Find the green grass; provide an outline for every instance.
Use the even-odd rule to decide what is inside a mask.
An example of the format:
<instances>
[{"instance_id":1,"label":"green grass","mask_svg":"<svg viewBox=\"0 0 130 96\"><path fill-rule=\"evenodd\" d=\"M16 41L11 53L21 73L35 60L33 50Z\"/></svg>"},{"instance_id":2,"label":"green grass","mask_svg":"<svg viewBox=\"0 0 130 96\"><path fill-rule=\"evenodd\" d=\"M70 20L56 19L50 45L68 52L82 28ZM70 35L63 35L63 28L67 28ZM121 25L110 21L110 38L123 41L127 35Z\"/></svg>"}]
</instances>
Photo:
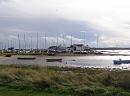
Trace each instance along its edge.
<instances>
[{"instance_id":1,"label":"green grass","mask_svg":"<svg viewBox=\"0 0 130 96\"><path fill-rule=\"evenodd\" d=\"M61 95L53 93L51 93L43 91L38 91L34 90L36 91L32 90L25 90L15 89L7 87L0 87L0 96L61 96ZM65 95L63 96L67 96L69 95Z\"/></svg>"},{"instance_id":2,"label":"green grass","mask_svg":"<svg viewBox=\"0 0 130 96\"><path fill-rule=\"evenodd\" d=\"M63 67L65 68L57 67L47 67L35 66L27 65L29 66L21 65L0 65L0 96L11 96L9 95L16 96L130 96L130 71L113 71L97 69L81 68L71 68Z\"/></svg>"}]
</instances>

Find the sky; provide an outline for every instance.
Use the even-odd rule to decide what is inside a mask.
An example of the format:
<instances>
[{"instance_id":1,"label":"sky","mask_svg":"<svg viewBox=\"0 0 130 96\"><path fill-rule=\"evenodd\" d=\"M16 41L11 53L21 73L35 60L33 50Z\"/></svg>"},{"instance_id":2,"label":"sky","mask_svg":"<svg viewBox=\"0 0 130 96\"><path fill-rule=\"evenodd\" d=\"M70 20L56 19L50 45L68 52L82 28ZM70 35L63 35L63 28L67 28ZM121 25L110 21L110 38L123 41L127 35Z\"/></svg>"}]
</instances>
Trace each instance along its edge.
<instances>
[{"instance_id":1,"label":"sky","mask_svg":"<svg viewBox=\"0 0 130 96\"><path fill-rule=\"evenodd\" d=\"M58 44L63 44L67 45L71 44L71 37L73 41L73 45L75 43L82 43L90 46L91 47L97 47L97 37L99 37L98 47L130 47L130 0L0 0L0 47L9 47L13 46L18 47L18 35L19 33L20 44L21 42L21 47L25 47L25 41L28 48L32 46L34 48L36 47L37 39L37 35L38 33L39 48L44 48L53 45L57 45L57 35L58 37ZM46 35L46 39L47 43L45 46L45 33Z\"/></svg>"}]
</instances>

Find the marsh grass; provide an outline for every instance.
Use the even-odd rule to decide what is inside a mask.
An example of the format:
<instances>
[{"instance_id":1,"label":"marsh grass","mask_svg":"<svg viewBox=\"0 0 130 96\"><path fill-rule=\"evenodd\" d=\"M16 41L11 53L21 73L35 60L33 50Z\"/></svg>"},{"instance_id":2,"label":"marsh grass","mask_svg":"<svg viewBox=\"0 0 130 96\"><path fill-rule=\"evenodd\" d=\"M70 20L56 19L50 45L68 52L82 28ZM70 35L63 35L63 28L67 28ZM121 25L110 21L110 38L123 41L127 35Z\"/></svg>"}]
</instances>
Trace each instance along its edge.
<instances>
[{"instance_id":1,"label":"marsh grass","mask_svg":"<svg viewBox=\"0 0 130 96\"><path fill-rule=\"evenodd\" d=\"M35 96L41 96L43 95L38 95L40 92L41 94L46 93L53 94L53 95L45 95L48 96L54 96L55 93L56 95L61 94L59 96L65 95L67 96L71 95L69 96L130 96L130 71L113 71L97 69L81 68L55 67L44 67L33 65L0 65L0 88L6 87L10 89L15 89L23 91L32 90L31 92L36 92L35 95ZM26 96L30 96L32 95L28 95Z\"/></svg>"}]
</instances>

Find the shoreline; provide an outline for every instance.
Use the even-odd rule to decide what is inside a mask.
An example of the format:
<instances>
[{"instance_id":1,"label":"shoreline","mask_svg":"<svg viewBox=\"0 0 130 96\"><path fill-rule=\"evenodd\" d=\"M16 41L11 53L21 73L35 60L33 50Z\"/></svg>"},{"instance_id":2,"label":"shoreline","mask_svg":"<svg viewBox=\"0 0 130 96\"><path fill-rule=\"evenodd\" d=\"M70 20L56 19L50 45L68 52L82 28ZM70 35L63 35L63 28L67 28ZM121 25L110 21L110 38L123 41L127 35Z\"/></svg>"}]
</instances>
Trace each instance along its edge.
<instances>
[{"instance_id":1,"label":"shoreline","mask_svg":"<svg viewBox=\"0 0 130 96\"><path fill-rule=\"evenodd\" d=\"M69 53L56 53L54 56L130 56L130 54L113 54L115 53L107 54L106 53L104 54L102 53L101 55L100 53L98 54L91 53L83 54ZM0 54L0 56L4 56L8 54L14 55L18 56L16 55L21 55L19 56L23 55L27 55L40 56L53 56L53 55L44 54L40 54L26 53L21 54L11 53L4 53Z\"/></svg>"},{"instance_id":2,"label":"shoreline","mask_svg":"<svg viewBox=\"0 0 130 96\"><path fill-rule=\"evenodd\" d=\"M34 60L19 60L16 58L20 57L25 56L25 57L29 55L13 55L12 57L8 57L0 56L0 64L7 64L5 65L12 64L17 64L32 65L47 66L51 66L66 67L74 67L74 68L78 67L83 68L92 68L106 70L130 70L130 66L126 66L130 64L115 65L113 64L112 63L111 59L109 60L110 63L106 63L106 66L105 63L106 62L107 62L105 59L104 62L104 63L102 63L100 65L100 60L102 60L103 60L102 57L98 56L96 58L94 54L94 57L97 59L93 59L93 56L88 56L89 57L85 56L44 56L34 55L30 55L28 56L33 56L37 58ZM62 62L46 62L46 58L47 59L49 58L62 58ZM110 57L105 57L105 58L109 58ZM95 61L97 60L98 62ZM89 61L88 63L86 62ZM112 58L114 57L111 57ZM103 62L103 61L101 61L102 62ZM92 62L94 63L91 63Z\"/></svg>"}]
</instances>

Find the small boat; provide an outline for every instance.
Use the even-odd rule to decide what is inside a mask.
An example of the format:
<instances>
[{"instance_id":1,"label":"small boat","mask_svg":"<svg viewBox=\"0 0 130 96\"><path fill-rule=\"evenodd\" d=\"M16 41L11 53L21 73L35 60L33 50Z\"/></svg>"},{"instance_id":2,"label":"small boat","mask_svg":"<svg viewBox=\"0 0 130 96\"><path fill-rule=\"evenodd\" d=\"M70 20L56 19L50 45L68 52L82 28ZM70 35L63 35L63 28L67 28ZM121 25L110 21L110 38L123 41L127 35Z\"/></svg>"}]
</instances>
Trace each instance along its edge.
<instances>
[{"instance_id":1,"label":"small boat","mask_svg":"<svg viewBox=\"0 0 130 96\"><path fill-rule=\"evenodd\" d=\"M47 53L48 56L53 56L57 54L54 53Z\"/></svg>"},{"instance_id":2,"label":"small boat","mask_svg":"<svg viewBox=\"0 0 130 96\"><path fill-rule=\"evenodd\" d=\"M46 62L62 62L62 59L56 59L52 58L54 59L46 59Z\"/></svg>"},{"instance_id":3,"label":"small boat","mask_svg":"<svg viewBox=\"0 0 130 96\"><path fill-rule=\"evenodd\" d=\"M33 60L37 58L35 57L19 57L16 59L23 60Z\"/></svg>"},{"instance_id":4,"label":"small boat","mask_svg":"<svg viewBox=\"0 0 130 96\"><path fill-rule=\"evenodd\" d=\"M100 55L104 53L100 52L96 51L97 52L93 52L97 55Z\"/></svg>"},{"instance_id":5,"label":"small boat","mask_svg":"<svg viewBox=\"0 0 130 96\"><path fill-rule=\"evenodd\" d=\"M72 61L76 61L74 58Z\"/></svg>"},{"instance_id":6,"label":"small boat","mask_svg":"<svg viewBox=\"0 0 130 96\"><path fill-rule=\"evenodd\" d=\"M121 64L129 64L130 62L130 60L124 60L118 59L120 60L113 60L114 64L120 65Z\"/></svg>"}]
</instances>

